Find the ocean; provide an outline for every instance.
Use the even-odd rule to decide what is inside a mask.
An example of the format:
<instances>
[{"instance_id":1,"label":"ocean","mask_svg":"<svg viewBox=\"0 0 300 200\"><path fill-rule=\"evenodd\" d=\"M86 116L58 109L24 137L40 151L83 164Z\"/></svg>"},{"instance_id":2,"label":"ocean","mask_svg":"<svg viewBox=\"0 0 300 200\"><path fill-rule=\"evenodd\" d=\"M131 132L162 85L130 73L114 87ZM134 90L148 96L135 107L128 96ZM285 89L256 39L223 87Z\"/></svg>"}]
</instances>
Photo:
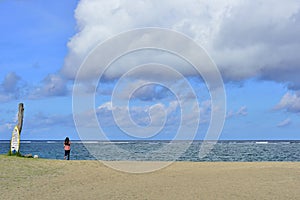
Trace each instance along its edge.
<instances>
[{"instance_id":1,"label":"ocean","mask_svg":"<svg viewBox=\"0 0 300 200\"><path fill-rule=\"evenodd\" d=\"M170 144L170 141L91 141L72 141L71 150L71 160L97 160L118 161L123 160L146 161L171 161L175 160L180 161L191 161L195 162L212 161L239 161L243 162L266 161L300 161L300 141L241 141L218 141L208 153L204 157L199 157L199 151L203 141L195 141L191 142L185 141L177 141L172 144L172 148L163 149ZM21 141L20 147L20 151L23 155L28 154L37 155L41 158L50 159L63 159L64 155L63 145L63 141ZM9 151L10 145L10 141L0 141L0 154L5 154ZM186 149L181 147L187 147Z\"/></svg>"}]
</instances>

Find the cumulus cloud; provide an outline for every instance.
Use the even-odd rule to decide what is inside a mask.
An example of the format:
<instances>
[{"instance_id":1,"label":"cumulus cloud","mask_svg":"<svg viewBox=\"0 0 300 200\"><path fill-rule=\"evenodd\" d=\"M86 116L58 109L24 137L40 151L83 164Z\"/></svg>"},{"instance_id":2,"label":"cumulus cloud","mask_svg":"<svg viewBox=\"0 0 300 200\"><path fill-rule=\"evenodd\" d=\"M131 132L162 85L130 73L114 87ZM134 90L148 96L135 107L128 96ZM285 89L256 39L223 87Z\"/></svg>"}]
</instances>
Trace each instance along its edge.
<instances>
[{"instance_id":1,"label":"cumulus cloud","mask_svg":"<svg viewBox=\"0 0 300 200\"><path fill-rule=\"evenodd\" d=\"M18 75L15 74L17 73L12 72L10 73L8 73L5 77L1 85L4 91L5 92L10 93L14 93L18 83L21 79Z\"/></svg>"},{"instance_id":2,"label":"cumulus cloud","mask_svg":"<svg viewBox=\"0 0 300 200\"><path fill-rule=\"evenodd\" d=\"M278 104L273 108L276 110L285 110L289 112L298 113L300 112L300 93L298 92L293 92L295 93L289 92L287 92L282 98Z\"/></svg>"},{"instance_id":3,"label":"cumulus cloud","mask_svg":"<svg viewBox=\"0 0 300 200\"><path fill-rule=\"evenodd\" d=\"M168 94L168 90L166 88L162 87L158 87L154 85L148 85L138 89L137 91L133 93L133 98L137 98L142 100L145 101L150 101L162 99Z\"/></svg>"},{"instance_id":4,"label":"cumulus cloud","mask_svg":"<svg viewBox=\"0 0 300 200\"><path fill-rule=\"evenodd\" d=\"M80 31L74 36L68 44L70 50L68 55L65 60L65 64L62 70L63 74L70 78L74 78L77 70L83 59L92 48L99 42L117 33L135 28L148 27L161 27L187 31L186 27L190 25L197 28L196 25L200 25L203 29L210 21L209 11L206 10L207 4L206 2L191 1L187 3L180 1L142 1L133 3L126 1L83 1L85 0L79 2L78 6L75 12L75 16ZM147 39L164 42L166 38L161 38L152 36L149 38L146 34L140 38L135 38L135 43ZM114 70L115 75L122 72L122 66L120 66L121 70ZM142 56L135 60L143 59L146 57L151 57L153 60L153 56ZM195 34L197 30L192 28L194 30L188 31L192 34ZM182 44L176 44L180 47L185 46ZM203 15L199 14L203 10ZM122 20L122 24L118 22ZM125 68L131 67L127 65ZM188 71L186 69L182 71Z\"/></svg>"},{"instance_id":5,"label":"cumulus cloud","mask_svg":"<svg viewBox=\"0 0 300 200\"><path fill-rule=\"evenodd\" d=\"M153 103L152 105L148 105L122 106L113 106L111 102L104 103L97 108L96 112L99 122L103 126L117 126L112 112L118 109L119 117L119 125L126 127L131 127L132 125L131 121L127 116L128 111L133 122L141 126L148 126L152 122L158 122L151 124L152 126L161 125L161 121L164 121L166 116L166 120L164 126L168 128L175 128L180 125L184 128L188 128L197 124L209 124L211 119L211 100L205 100L198 103L187 101L184 102L185 105L180 106L179 102L176 100L165 103ZM94 127L97 122L91 122L91 116L93 115L93 111L82 114L79 118L82 120L78 120L80 126ZM236 114L239 112L235 112L235 116L241 116L241 114ZM181 109L186 109L188 108L190 109L184 111ZM150 115L151 112L152 121L151 122ZM165 112L161 112L162 109Z\"/></svg>"},{"instance_id":6,"label":"cumulus cloud","mask_svg":"<svg viewBox=\"0 0 300 200\"><path fill-rule=\"evenodd\" d=\"M292 119L288 118L282 121L277 124L277 127L283 127L287 126L291 124L291 120Z\"/></svg>"},{"instance_id":7,"label":"cumulus cloud","mask_svg":"<svg viewBox=\"0 0 300 200\"><path fill-rule=\"evenodd\" d=\"M258 1L244 1L231 9L230 14L221 22L220 30L215 39L213 53L219 66L221 66L226 78L232 80L236 80L254 77L258 77L265 79L289 83L291 87L299 86L299 81L295 76L299 71L300 58L296 55L300 48L300 41L297 34L300 30L300 4L296 1L283 2L265 1L258 5Z\"/></svg>"},{"instance_id":8,"label":"cumulus cloud","mask_svg":"<svg viewBox=\"0 0 300 200\"><path fill-rule=\"evenodd\" d=\"M63 96L69 94L68 81L59 74L49 74L42 80L40 84L36 85L31 85L20 77L15 72L11 72L6 75L0 85L0 102L6 102L11 100L24 99L37 99L46 97L57 96Z\"/></svg>"},{"instance_id":9,"label":"cumulus cloud","mask_svg":"<svg viewBox=\"0 0 300 200\"><path fill-rule=\"evenodd\" d=\"M170 102L169 105L165 105L161 103L156 103L152 105L142 106L129 106L131 107L123 106L113 106L111 102L106 102L98 107L96 110L97 115L101 123L105 125L109 125L111 126L116 125L114 121L114 117L112 113L113 110L117 110L117 112L122 116L119 116L119 121L121 126L130 126L132 125L130 120L127 116L128 111L129 112L133 121L137 124L143 126L148 126L151 121L156 122L160 121L164 119L164 117L160 111L160 110L164 110L166 115L168 115L169 119L168 123L172 123L174 122L170 120L171 115L174 115L178 106L179 105L175 102ZM152 119L150 119L149 114L150 112L151 114Z\"/></svg>"},{"instance_id":10,"label":"cumulus cloud","mask_svg":"<svg viewBox=\"0 0 300 200\"><path fill-rule=\"evenodd\" d=\"M257 78L287 83L290 89L296 89L300 87L300 82L297 76L300 72L300 58L298 54L300 50L300 40L298 34L300 30L300 3L296 0L292 0L287 2L261 1L256 0L252 1L231 0L223 1L206 1L190 0L186 1L174 0L170 1L146 0L133 3L129 1L116 0L110 1L81 0L76 8L75 13L78 29L78 33L72 37L68 44L69 52L65 59L65 63L61 71L67 78L74 79L79 66L88 52L100 42L120 32L135 28L148 27L156 27L169 28L186 34L206 48L221 70L223 77L226 81L238 81L250 78ZM129 62L135 59L127 59L128 65L121 65L115 70L110 71L110 77L119 77L123 72L122 68L127 68L136 62ZM182 64L175 67L183 72L188 71L185 75L195 75L196 71L189 71L186 64ZM140 56L135 60L144 59L146 56ZM108 52L118 47L114 46ZM91 70L90 75L95 72Z\"/></svg>"},{"instance_id":11,"label":"cumulus cloud","mask_svg":"<svg viewBox=\"0 0 300 200\"><path fill-rule=\"evenodd\" d=\"M22 92L20 88L21 86L21 77L19 76L14 72L9 72L4 78L4 79L0 85L0 102L5 102L10 100L19 98L20 97Z\"/></svg>"},{"instance_id":12,"label":"cumulus cloud","mask_svg":"<svg viewBox=\"0 0 300 200\"><path fill-rule=\"evenodd\" d=\"M57 96L63 96L67 94L68 94L67 80L66 80L59 75L57 74L49 74L49 75L45 77L40 86L33 88L29 95L29 98L33 99L46 97Z\"/></svg>"},{"instance_id":13,"label":"cumulus cloud","mask_svg":"<svg viewBox=\"0 0 300 200\"><path fill-rule=\"evenodd\" d=\"M148 126L151 122L161 122L163 120L167 117L166 122L164 125L168 127L177 127L182 119L182 126L189 127L189 124L200 123L201 124L205 124L209 123L211 115L211 100L206 100L202 102L198 105L192 105L191 102L185 102L186 105L183 107L189 107L190 111L183 113L186 115L183 120L181 116L183 114L180 106L179 102L174 100L163 104L159 102L151 105L145 105L123 106L117 106L112 104L112 102L106 102L97 107L95 111L100 124L106 127L116 126L115 120L113 115L113 111L117 111L120 125L124 127L131 127L132 125L131 120L138 125L143 126ZM87 111L78 116L79 122L78 126L89 127L93 127L97 126L97 122L93 122L90 120L95 112L93 111ZM131 119L126 116L129 111ZM199 109L195 109L195 106L199 107ZM200 115L200 120L198 123L198 118ZM150 112L152 118L150 120ZM158 125L154 123L153 126ZM162 109L165 112L161 112Z\"/></svg>"}]
</instances>

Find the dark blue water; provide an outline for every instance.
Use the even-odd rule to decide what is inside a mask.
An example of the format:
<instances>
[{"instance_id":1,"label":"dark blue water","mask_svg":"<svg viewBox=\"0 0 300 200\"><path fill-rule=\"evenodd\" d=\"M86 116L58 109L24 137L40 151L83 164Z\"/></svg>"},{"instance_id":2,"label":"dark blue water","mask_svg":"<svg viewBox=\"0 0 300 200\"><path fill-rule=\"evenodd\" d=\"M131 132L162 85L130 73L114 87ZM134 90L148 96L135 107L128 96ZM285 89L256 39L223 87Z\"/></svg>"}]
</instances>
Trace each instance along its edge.
<instances>
[{"instance_id":1,"label":"dark blue water","mask_svg":"<svg viewBox=\"0 0 300 200\"><path fill-rule=\"evenodd\" d=\"M171 161L175 159L173 155L175 152L177 161L193 161L197 162L202 161L241 161L245 162L262 161L300 161L300 141L266 141L262 142L252 141L218 141L208 153L203 157L199 158L199 150L202 144L202 141L195 141L191 143L184 141L179 141L173 144L172 148L167 151L159 152L162 148L169 144L169 141L123 141L105 142L97 141L89 142L73 141L72 145L71 156L71 160L93 160L97 159L104 160L136 160L159 161ZM27 154L37 155L41 158L54 159L63 159L64 154L63 145L63 141L21 141L20 150L22 155ZM9 151L10 141L0 141L0 154L5 154ZM181 147L188 144L189 146L184 152Z\"/></svg>"}]
</instances>

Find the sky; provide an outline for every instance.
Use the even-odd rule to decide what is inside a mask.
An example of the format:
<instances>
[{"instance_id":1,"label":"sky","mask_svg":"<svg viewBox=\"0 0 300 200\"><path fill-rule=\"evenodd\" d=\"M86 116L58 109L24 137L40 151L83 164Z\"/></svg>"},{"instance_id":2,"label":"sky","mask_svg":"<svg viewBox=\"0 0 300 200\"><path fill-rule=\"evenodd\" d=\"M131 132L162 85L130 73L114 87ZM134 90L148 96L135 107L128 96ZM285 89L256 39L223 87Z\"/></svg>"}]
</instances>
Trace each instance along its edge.
<instances>
[{"instance_id":1,"label":"sky","mask_svg":"<svg viewBox=\"0 0 300 200\"><path fill-rule=\"evenodd\" d=\"M114 140L137 139L204 139L210 129L214 116L223 126L220 114L224 110L224 126L214 139L231 140L300 140L300 134L300 35L300 2L296 0L283 1L261 0L246 1L238 0L211 1L201 0L167 0L163 1L155 0L128 1L118 0L71 0L67 1L23 0L1 0L0 8L0 140L9 140L16 122L18 104L23 101L25 108L24 124L21 136L22 140L62 140L67 136L74 140L81 139L105 139ZM151 44L168 44L195 59L199 58L205 54L217 68L222 80L223 85L214 87L214 78L211 85L207 85L203 76L196 70L192 63L169 51L147 48L130 52L112 61L107 70L102 61L123 49L127 49L143 42ZM153 27L175 32L168 37L144 33L119 42L114 37L138 29ZM196 51L184 43L175 42L176 33L183 35L205 50L206 54ZM223 110L213 103L214 93L223 87L226 97ZM210 65L203 61L203 71L208 74L215 73ZM93 58L90 54L103 47L102 53ZM79 84L83 92L78 95L73 94ZM113 45L105 47L106 41L113 41ZM86 100L92 96L93 106ZM180 129L180 137L175 137ZM104 73L99 77L101 69ZM87 66L83 71L81 66Z\"/></svg>"}]
</instances>

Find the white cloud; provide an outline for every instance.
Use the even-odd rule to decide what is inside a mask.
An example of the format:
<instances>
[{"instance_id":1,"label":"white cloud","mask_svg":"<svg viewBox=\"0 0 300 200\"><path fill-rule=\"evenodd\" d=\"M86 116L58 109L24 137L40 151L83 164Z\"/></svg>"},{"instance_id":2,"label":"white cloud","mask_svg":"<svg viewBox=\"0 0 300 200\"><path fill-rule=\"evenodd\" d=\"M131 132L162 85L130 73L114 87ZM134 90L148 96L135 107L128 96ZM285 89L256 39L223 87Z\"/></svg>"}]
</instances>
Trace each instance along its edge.
<instances>
[{"instance_id":1,"label":"white cloud","mask_svg":"<svg viewBox=\"0 0 300 200\"><path fill-rule=\"evenodd\" d=\"M18 82L22 79L17 75L15 74L17 73L12 72L10 73L8 73L5 77L1 85L4 91L5 92L10 93L14 93L16 89Z\"/></svg>"},{"instance_id":2,"label":"white cloud","mask_svg":"<svg viewBox=\"0 0 300 200\"><path fill-rule=\"evenodd\" d=\"M127 127L132 125L129 117L128 119L127 113L130 113L132 119L136 124L143 125L148 125L152 121L158 123L165 119L165 114L169 116L174 114L178 106L177 102L170 102L168 106L161 103L156 103L152 105L140 106L129 106L131 107L123 106L113 106L111 102L106 102L99 106L96 110L99 119L104 125L108 125L110 126L115 125L114 118L111 111L115 111L119 114L118 117L118 121L121 126ZM150 120L149 114L151 114L151 121ZM154 126L157 124L151 124Z\"/></svg>"},{"instance_id":3,"label":"white cloud","mask_svg":"<svg viewBox=\"0 0 300 200\"><path fill-rule=\"evenodd\" d=\"M67 81L60 76L61 75L53 74L49 74L42 82L41 86L37 87L35 87L30 91L29 98L32 99L47 97L56 96L63 96L67 94L68 94L68 92Z\"/></svg>"},{"instance_id":4,"label":"white cloud","mask_svg":"<svg viewBox=\"0 0 300 200\"><path fill-rule=\"evenodd\" d=\"M292 119L288 118L282 121L277 124L277 127L284 127L289 125L290 123L291 125L291 120Z\"/></svg>"},{"instance_id":5,"label":"white cloud","mask_svg":"<svg viewBox=\"0 0 300 200\"><path fill-rule=\"evenodd\" d=\"M248 114L247 109L247 107L246 106L242 106L237 112L237 113L235 114L244 116Z\"/></svg>"},{"instance_id":6,"label":"white cloud","mask_svg":"<svg viewBox=\"0 0 300 200\"><path fill-rule=\"evenodd\" d=\"M133 121L137 124L144 126L148 125L151 121L149 115L151 112L152 122L157 122L152 125L154 126L158 124L165 120L165 114L167 119L165 126L177 126L182 119L182 126L187 127L191 124L199 123L204 124L209 123L211 115L211 104L210 100L203 101L199 105L195 105L188 101L184 102L183 109L190 108L190 110L184 112L184 118L181 118L182 111L179 102L175 100L167 103L169 104L155 103L151 105L141 106L136 105L128 107L126 106L112 106L111 102L104 103L97 108L96 111L98 118L101 124L105 126L112 126L116 125L112 113L112 111L118 110L119 116L118 115L120 125L127 127L131 126L132 124L126 114L129 112ZM90 119L91 112L87 112L82 115L82 121L91 122L83 119ZM199 106L198 110L195 106ZM199 115L200 117L200 121L198 121Z\"/></svg>"},{"instance_id":7,"label":"white cloud","mask_svg":"<svg viewBox=\"0 0 300 200\"><path fill-rule=\"evenodd\" d=\"M107 102L103 104L99 106L98 106L97 110L99 111L105 109L109 111L110 111L114 109L111 102Z\"/></svg>"},{"instance_id":8,"label":"white cloud","mask_svg":"<svg viewBox=\"0 0 300 200\"><path fill-rule=\"evenodd\" d=\"M167 88L162 87L152 84L148 85L143 86L137 90L132 94L132 98L139 99L143 101L153 101L162 99L170 95L170 93ZM129 86L133 87L137 86L130 83L128 83ZM126 91L124 91L123 95L126 96ZM129 87L128 90L130 89ZM141 82L140 84L142 84Z\"/></svg>"},{"instance_id":9,"label":"white cloud","mask_svg":"<svg viewBox=\"0 0 300 200\"><path fill-rule=\"evenodd\" d=\"M81 0L76 8L75 15L78 27L78 32L68 43L69 52L65 60L65 64L61 71L66 77L74 79L77 70L83 59L92 48L100 42L115 34L135 28L148 27L158 27L174 29L188 35L206 48L221 70L225 80L229 81L242 80L255 77L280 82L288 83L291 89L300 87L300 81L297 75L300 73L300 58L298 54L300 50L300 40L298 34L300 30L300 3L296 0L285 2L267 0L262 2L257 0L251 1L232 0L222 1L206 1L190 0L186 1L176 0L163 1L155 0L147 0L135 2L118 0L110 1ZM128 65L123 65L109 72L111 78L120 76L126 68L131 67L132 62L128 61ZM188 71L186 65L174 66L182 71L187 71L185 75L192 75L196 71ZM86 72L93 76L94 71ZM145 59L140 57L137 59Z\"/></svg>"},{"instance_id":10,"label":"white cloud","mask_svg":"<svg viewBox=\"0 0 300 200\"><path fill-rule=\"evenodd\" d=\"M211 101L207 100L203 101L198 104L193 104L196 102L185 101L180 109L179 103L176 99L165 104L159 103L154 103L151 105L147 105L143 106L137 105L128 107L126 106L112 106L111 102L104 103L97 108L96 111L98 118L101 124L105 126L115 126L115 120L111 112L117 110L120 125L126 127L133 126L127 115L128 111L132 119L135 123L143 126L147 126L151 123L150 116L151 114L153 126L160 125L165 119L165 114L167 118L166 121L165 126L177 127L181 123L182 127L188 128L192 124L206 124L210 122L211 116ZM87 112L82 115L82 121L90 122L90 120L83 120L86 119L90 119L91 112ZM190 109L184 111L181 109L186 109ZM184 117L180 116L184 114Z\"/></svg>"},{"instance_id":11,"label":"white cloud","mask_svg":"<svg viewBox=\"0 0 300 200\"><path fill-rule=\"evenodd\" d=\"M300 95L298 95L298 93L294 92L296 93L287 92L282 98L278 104L273 108L276 110L285 110L289 112L299 113L300 111Z\"/></svg>"},{"instance_id":12,"label":"white cloud","mask_svg":"<svg viewBox=\"0 0 300 200\"><path fill-rule=\"evenodd\" d=\"M65 60L65 64L62 70L63 74L70 78L74 78L77 70L83 59L92 48L99 42L121 32L136 28L147 27L156 27L169 28L193 35L197 38L204 38L210 35L211 30L214 26L215 22L210 22L216 20L219 16L221 12L216 12L218 17L210 14L211 10L216 11L222 5L227 5L228 3L217 2L219 4L213 3L201 2L194 0L188 2L176 1L160 1L156 0L152 1L146 0L133 3L129 1L89 1L81 0L75 12L75 16L80 31L74 36L68 44L70 50L68 55ZM147 39L165 41L165 38L155 38L151 37ZM118 70L113 73L118 74L123 72L121 65ZM148 36L140 38L134 38L138 41L145 40ZM205 37L201 33L206 30ZM179 48L183 44L178 44ZM200 34L196 33L200 30ZM187 71L186 69L181 71Z\"/></svg>"},{"instance_id":13,"label":"white cloud","mask_svg":"<svg viewBox=\"0 0 300 200\"><path fill-rule=\"evenodd\" d=\"M230 112L229 110L226 116L228 118L234 117L237 116L244 116L248 115L248 110L246 106L244 106L240 107L237 111L230 110Z\"/></svg>"},{"instance_id":14,"label":"white cloud","mask_svg":"<svg viewBox=\"0 0 300 200\"><path fill-rule=\"evenodd\" d=\"M13 99L18 99L23 91L21 89L21 77L19 76L14 72L9 72L4 78L4 79L0 85L0 102L6 102Z\"/></svg>"},{"instance_id":15,"label":"white cloud","mask_svg":"<svg viewBox=\"0 0 300 200\"><path fill-rule=\"evenodd\" d=\"M299 79L294 76L299 73L299 68L300 60L296 53L300 48L300 40L296 33L300 32L300 5L298 1L281 2L267 1L263 1L259 5L257 1L244 1L231 10L230 15L223 20L218 34L214 42L214 46L213 53L217 63L222 69L226 77L230 80L237 80L255 77L259 77L270 80L289 83L291 87L300 86Z\"/></svg>"},{"instance_id":16,"label":"white cloud","mask_svg":"<svg viewBox=\"0 0 300 200\"><path fill-rule=\"evenodd\" d=\"M42 80L40 84L36 85L31 85L15 73L11 72L6 75L4 79L0 85L0 102L6 102L11 100L24 99L37 99L46 97L57 96L63 96L69 94L68 81L58 74L49 74Z\"/></svg>"}]
</instances>

